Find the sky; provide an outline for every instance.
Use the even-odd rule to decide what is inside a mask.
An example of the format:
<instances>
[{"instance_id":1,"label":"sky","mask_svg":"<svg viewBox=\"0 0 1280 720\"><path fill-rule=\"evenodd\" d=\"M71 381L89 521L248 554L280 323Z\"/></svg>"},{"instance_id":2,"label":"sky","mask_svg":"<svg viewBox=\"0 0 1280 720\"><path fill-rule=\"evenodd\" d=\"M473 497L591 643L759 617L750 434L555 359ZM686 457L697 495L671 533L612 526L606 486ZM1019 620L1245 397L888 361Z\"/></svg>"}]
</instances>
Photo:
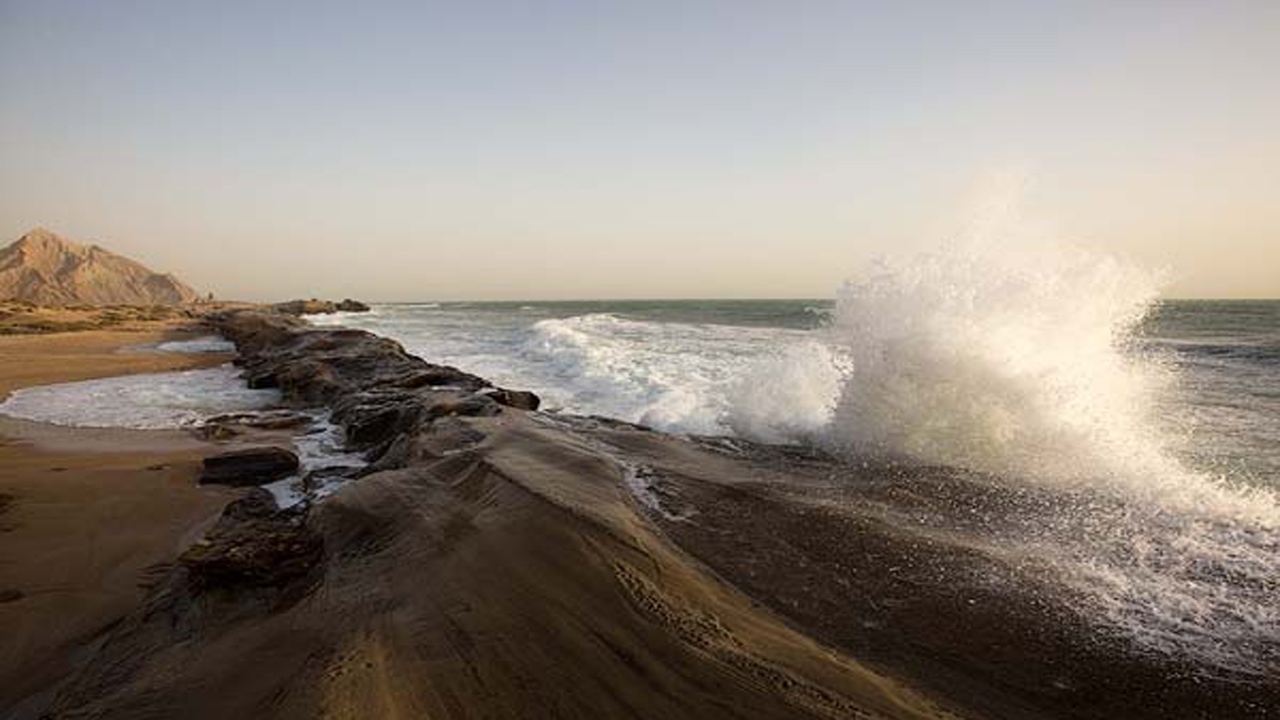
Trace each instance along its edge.
<instances>
[{"instance_id":1,"label":"sky","mask_svg":"<svg viewBox=\"0 0 1280 720\"><path fill-rule=\"evenodd\" d=\"M1055 240L1169 272L1168 296L1280 298L1280 2L947 2L697 1L249 2L0 0L0 243L38 226L125 254L224 298L357 297L371 300L764 297L826 297L878 255L922 252L963 232L976 197L995 175L1020 176L1019 214L1053 230Z\"/></svg>"}]
</instances>

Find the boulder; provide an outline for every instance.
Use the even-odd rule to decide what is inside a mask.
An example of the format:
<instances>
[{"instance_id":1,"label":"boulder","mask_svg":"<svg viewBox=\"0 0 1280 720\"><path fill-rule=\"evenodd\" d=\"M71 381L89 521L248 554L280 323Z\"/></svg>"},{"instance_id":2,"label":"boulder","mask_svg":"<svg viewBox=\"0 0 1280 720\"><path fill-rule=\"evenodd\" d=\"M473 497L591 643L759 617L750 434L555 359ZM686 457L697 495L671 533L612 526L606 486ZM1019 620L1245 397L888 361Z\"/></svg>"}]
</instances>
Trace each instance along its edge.
<instances>
[{"instance_id":1,"label":"boulder","mask_svg":"<svg viewBox=\"0 0 1280 720\"><path fill-rule=\"evenodd\" d=\"M299 299L275 304L271 308L276 312L288 315L330 314L336 312L337 306L334 302L314 299L306 300Z\"/></svg>"},{"instance_id":2,"label":"boulder","mask_svg":"<svg viewBox=\"0 0 1280 720\"><path fill-rule=\"evenodd\" d=\"M297 455L283 448L270 446L250 448L222 453L205 458L203 462L203 471L199 481L202 484L221 484L235 486L249 486L266 484L290 476L298 471L300 464Z\"/></svg>"},{"instance_id":3,"label":"boulder","mask_svg":"<svg viewBox=\"0 0 1280 720\"><path fill-rule=\"evenodd\" d=\"M343 312L367 312L371 309L369 305L349 298L346 298L336 305L337 310Z\"/></svg>"},{"instance_id":4,"label":"boulder","mask_svg":"<svg viewBox=\"0 0 1280 720\"><path fill-rule=\"evenodd\" d=\"M282 588L309 574L323 557L323 539L307 526L305 514L291 510L278 510L270 494L256 487L244 497L228 505L210 533L179 556L179 563L186 569L193 584L203 590L216 588L229 589L247 587Z\"/></svg>"},{"instance_id":5,"label":"boulder","mask_svg":"<svg viewBox=\"0 0 1280 720\"><path fill-rule=\"evenodd\" d=\"M338 302L314 299L304 300L300 299L275 304L272 307L275 312L290 315L300 315L331 314L337 312L367 312L371 309L367 304L348 298Z\"/></svg>"},{"instance_id":6,"label":"boulder","mask_svg":"<svg viewBox=\"0 0 1280 720\"><path fill-rule=\"evenodd\" d=\"M532 411L537 410L540 405L540 398L533 392L498 388L484 393L499 404L514 408Z\"/></svg>"},{"instance_id":7,"label":"boulder","mask_svg":"<svg viewBox=\"0 0 1280 720\"><path fill-rule=\"evenodd\" d=\"M490 396L486 394L475 394L456 400L443 400L428 407L424 416L427 421L434 421L439 418L460 416L469 417L488 417L500 414L502 410L499 404Z\"/></svg>"},{"instance_id":8,"label":"boulder","mask_svg":"<svg viewBox=\"0 0 1280 720\"><path fill-rule=\"evenodd\" d=\"M299 430L308 426L313 422L312 418L305 414L288 410L274 410L257 413L231 413L209 418L195 430L196 435L207 440L222 441L241 436L252 430L272 431L279 430Z\"/></svg>"}]
</instances>

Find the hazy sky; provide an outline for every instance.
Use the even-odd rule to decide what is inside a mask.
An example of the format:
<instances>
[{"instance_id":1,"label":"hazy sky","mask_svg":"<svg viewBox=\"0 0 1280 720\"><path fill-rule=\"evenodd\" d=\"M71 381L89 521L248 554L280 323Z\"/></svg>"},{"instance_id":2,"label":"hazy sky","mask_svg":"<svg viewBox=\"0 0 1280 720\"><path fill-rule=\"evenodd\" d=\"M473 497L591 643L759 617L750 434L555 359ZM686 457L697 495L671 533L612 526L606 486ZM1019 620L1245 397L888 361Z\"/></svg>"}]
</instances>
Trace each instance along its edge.
<instances>
[{"instance_id":1,"label":"hazy sky","mask_svg":"<svg viewBox=\"0 0 1280 720\"><path fill-rule=\"evenodd\" d=\"M1067 241L1172 269L1174 296L1280 296L1280 2L766 2L257 2L0 0L0 240L9 241L36 224L122 252L226 297L352 296L380 299L615 297L825 297L876 254L926 248L958 232L982 178L1012 169L1031 180L1022 211L1052 225Z\"/></svg>"}]
</instances>

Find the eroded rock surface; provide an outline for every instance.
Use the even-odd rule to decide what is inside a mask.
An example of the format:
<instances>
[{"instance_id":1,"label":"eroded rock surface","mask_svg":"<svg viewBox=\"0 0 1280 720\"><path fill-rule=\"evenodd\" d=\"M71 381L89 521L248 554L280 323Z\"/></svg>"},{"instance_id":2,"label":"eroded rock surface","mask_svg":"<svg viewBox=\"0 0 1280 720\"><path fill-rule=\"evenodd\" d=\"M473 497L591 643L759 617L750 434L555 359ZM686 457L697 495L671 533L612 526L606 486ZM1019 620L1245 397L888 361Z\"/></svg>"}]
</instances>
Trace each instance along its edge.
<instances>
[{"instance_id":1,"label":"eroded rock surface","mask_svg":"<svg viewBox=\"0 0 1280 720\"><path fill-rule=\"evenodd\" d=\"M228 588L248 586L281 588L306 575L319 563L323 550L322 538L306 525L304 513L293 510L279 510L269 492L255 488L243 497L229 504L212 531L180 556L179 563L188 571L190 579L199 589Z\"/></svg>"},{"instance_id":2,"label":"eroded rock surface","mask_svg":"<svg viewBox=\"0 0 1280 720\"><path fill-rule=\"evenodd\" d=\"M279 447L268 446L264 447L242 448L213 455L204 459L202 473L199 480L201 484L218 484L236 486L264 485L289 476L297 472L300 466L299 458L292 451Z\"/></svg>"}]
</instances>

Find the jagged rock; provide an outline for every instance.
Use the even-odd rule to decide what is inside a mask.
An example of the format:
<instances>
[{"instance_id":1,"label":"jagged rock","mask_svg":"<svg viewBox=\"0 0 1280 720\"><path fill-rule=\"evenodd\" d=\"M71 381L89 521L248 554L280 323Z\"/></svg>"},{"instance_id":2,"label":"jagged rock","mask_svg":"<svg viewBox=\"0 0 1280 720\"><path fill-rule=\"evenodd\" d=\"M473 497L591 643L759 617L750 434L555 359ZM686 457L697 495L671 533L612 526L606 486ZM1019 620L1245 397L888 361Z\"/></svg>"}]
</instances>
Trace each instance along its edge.
<instances>
[{"instance_id":1,"label":"jagged rock","mask_svg":"<svg viewBox=\"0 0 1280 720\"><path fill-rule=\"evenodd\" d=\"M201 589L245 587L281 587L307 574L323 557L323 542L319 535L306 526L304 515L299 512L277 509L271 494L256 487L244 497L228 505L212 531L180 556L179 563L186 568L193 584Z\"/></svg>"},{"instance_id":2,"label":"jagged rock","mask_svg":"<svg viewBox=\"0 0 1280 720\"><path fill-rule=\"evenodd\" d=\"M336 312L336 304L330 301L324 301L315 299L305 300L300 299L278 303L272 306L272 310L279 313L296 316L312 314L331 314Z\"/></svg>"},{"instance_id":3,"label":"jagged rock","mask_svg":"<svg viewBox=\"0 0 1280 720\"><path fill-rule=\"evenodd\" d=\"M513 390L499 388L487 392L486 395L502 405L525 410L536 411L540 405L540 399L534 392Z\"/></svg>"},{"instance_id":4,"label":"jagged rock","mask_svg":"<svg viewBox=\"0 0 1280 720\"><path fill-rule=\"evenodd\" d=\"M488 381L452 367L430 364L408 353L396 342L361 330L313 328L291 317L249 312L240 312L211 316L210 323L238 346L245 379L253 387L278 387L287 401L303 404L327 404L340 398L378 388L409 390L427 387L443 387L473 391L489 387Z\"/></svg>"},{"instance_id":5,"label":"jagged rock","mask_svg":"<svg viewBox=\"0 0 1280 720\"><path fill-rule=\"evenodd\" d=\"M416 370L389 381L393 386L409 389L425 387L444 387L471 390L477 390L489 386L488 382L478 377L449 366L431 366L426 369Z\"/></svg>"},{"instance_id":6,"label":"jagged rock","mask_svg":"<svg viewBox=\"0 0 1280 720\"><path fill-rule=\"evenodd\" d=\"M444 417L462 416L479 417L484 417L496 415L502 412L501 406L490 396L483 394L474 394L459 400L447 400L439 402L427 408L425 417L429 420L433 420Z\"/></svg>"},{"instance_id":7,"label":"jagged rock","mask_svg":"<svg viewBox=\"0 0 1280 720\"><path fill-rule=\"evenodd\" d=\"M318 328L286 315L250 311L233 311L209 316L211 326L237 345L245 379L254 387L278 387L285 401L300 406L326 405L332 409L332 420L345 429L350 446L365 451L366 460L381 468L399 466L409 449L400 439L415 432L417 426L450 417L482 417L500 414L505 407L531 411L540 405L534 393L494 388L487 380L453 367L432 364L408 353L399 343L362 330L339 328Z\"/></svg>"},{"instance_id":8,"label":"jagged rock","mask_svg":"<svg viewBox=\"0 0 1280 720\"><path fill-rule=\"evenodd\" d=\"M249 429L260 430L290 430L304 427L312 423L312 418L304 414L286 410L257 413L235 413L222 415L207 419L194 433L203 439L219 441L241 436Z\"/></svg>"},{"instance_id":9,"label":"jagged rock","mask_svg":"<svg viewBox=\"0 0 1280 720\"><path fill-rule=\"evenodd\" d=\"M359 404L338 411L338 419L345 424L348 442L357 447L366 447L382 443L407 430L422 416L424 409L422 403L415 398L404 398L379 403Z\"/></svg>"},{"instance_id":10,"label":"jagged rock","mask_svg":"<svg viewBox=\"0 0 1280 720\"><path fill-rule=\"evenodd\" d=\"M371 309L369 305L349 298L346 298L337 304L337 310L344 312L367 312Z\"/></svg>"},{"instance_id":11,"label":"jagged rock","mask_svg":"<svg viewBox=\"0 0 1280 720\"><path fill-rule=\"evenodd\" d=\"M314 299L304 300L300 299L275 304L271 307L275 312L292 315L332 314L338 312L368 312L371 307L361 302L348 298L338 302Z\"/></svg>"},{"instance_id":12,"label":"jagged rock","mask_svg":"<svg viewBox=\"0 0 1280 720\"><path fill-rule=\"evenodd\" d=\"M293 452L279 447L268 446L231 451L205 458L203 462L203 471L199 481L202 484L220 484L236 486L260 485L284 478L297 472L299 465L299 458Z\"/></svg>"}]
</instances>

